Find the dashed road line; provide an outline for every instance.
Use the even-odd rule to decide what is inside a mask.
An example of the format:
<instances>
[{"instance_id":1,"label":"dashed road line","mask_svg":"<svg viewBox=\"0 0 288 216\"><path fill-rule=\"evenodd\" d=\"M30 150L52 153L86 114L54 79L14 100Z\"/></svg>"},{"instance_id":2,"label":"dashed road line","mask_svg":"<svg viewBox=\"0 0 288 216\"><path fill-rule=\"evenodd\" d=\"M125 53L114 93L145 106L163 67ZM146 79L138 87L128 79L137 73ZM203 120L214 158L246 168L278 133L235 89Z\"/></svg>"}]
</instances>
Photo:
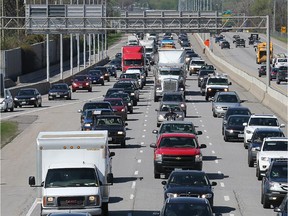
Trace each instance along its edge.
<instances>
[{"instance_id":1,"label":"dashed road line","mask_svg":"<svg viewBox=\"0 0 288 216\"><path fill-rule=\"evenodd\" d=\"M137 163L141 163L141 159L139 159L138 158Z\"/></svg>"},{"instance_id":2,"label":"dashed road line","mask_svg":"<svg viewBox=\"0 0 288 216\"><path fill-rule=\"evenodd\" d=\"M225 184L222 182L220 182L220 186L223 187L225 187Z\"/></svg>"},{"instance_id":3,"label":"dashed road line","mask_svg":"<svg viewBox=\"0 0 288 216\"><path fill-rule=\"evenodd\" d=\"M207 131L208 130L204 130L205 134Z\"/></svg>"},{"instance_id":4,"label":"dashed road line","mask_svg":"<svg viewBox=\"0 0 288 216\"><path fill-rule=\"evenodd\" d=\"M142 135L142 138L145 138L145 135Z\"/></svg>"},{"instance_id":5,"label":"dashed road line","mask_svg":"<svg viewBox=\"0 0 288 216\"><path fill-rule=\"evenodd\" d=\"M136 181L133 181L132 184L131 188L134 189L135 189L136 185Z\"/></svg>"},{"instance_id":6,"label":"dashed road line","mask_svg":"<svg viewBox=\"0 0 288 216\"><path fill-rule=\"evenodd\" d=\"M134 173L134 175L138 175L139 173L139 171L137 169Z\"/></svg>"},{"instance_id":7,"label":"dashed road line","mask_svg":"<svg viewBox=\"0 0 288 216\"><path fill-rule=\"evenodd\" d=\"M214 144L210 143L208 144L211 146Z\"/></svg>"},{"instance_id":8,"label":"dashed road line","mask_svg":"<svg viewBox=\"0 0 288 216\"><path fill-rule=\"evenodd\" d=\"M142 145L144 145L144 142L139 143Z\"/></svg>"},{"instance_id":9,"label":"dashed road line","mask_svg":"<svg viewBox=\"0 0 288 216\"><path fill-rule=\"evenodd\" d=\"M216 161L214 162L218 164L220 162L218 160L214 160Z\"/></svg>"},{"instance_id":10,"label":"dashed road line","mask_svg":"<svg viewBox=\"0 0 288 216\"><path fill-rule=\"evenodd\" d=\"M143 153L143 150L138 151L141 153Z\"/></svg>"},{"instance_id":11,"label":"dashed road line","mask_svg":"<svg viewBox=\"0 0 288 216\"><path fill-rule=\"evenodd\" d=\"M229 201L230 200L229 196L224 196L224 200L227 201Z\"/></svg>"},{"instance_id":12,"label":"dashed road line","mask_svg":"<svg viewBox=\"0 0 288 216\"><path fill-rule=\"evenodd\" d=\"M209 139L209 136L206 136L207 139Z\"/></svg>"},{"instance_id":13,"label":"dashed road line","mask_svg":"<svg viewBox=\"0 0 288 216\"><path fill-rule=\"evenodd\" d=\"M130 194L130 198L131 200L134 199L134 195L132 194Z\"/></svg>"},{"instance_id":14,"label":"dashed road line","mask_svg":"<svg viewBox=\"0 0 288 216\"><path fill-rule=\"evenodd\" d=\"M216 151L212 150L212 154L215 154L215 152Z\"/></svg>"}]
</instances>

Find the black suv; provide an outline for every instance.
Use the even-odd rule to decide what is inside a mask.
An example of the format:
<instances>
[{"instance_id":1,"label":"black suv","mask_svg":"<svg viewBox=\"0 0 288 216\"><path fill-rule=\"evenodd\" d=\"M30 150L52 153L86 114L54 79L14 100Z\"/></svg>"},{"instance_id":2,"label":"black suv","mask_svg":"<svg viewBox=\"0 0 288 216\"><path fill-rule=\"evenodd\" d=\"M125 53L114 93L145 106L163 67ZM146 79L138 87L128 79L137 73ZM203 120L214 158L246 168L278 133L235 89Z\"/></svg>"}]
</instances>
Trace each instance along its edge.
<instances>
[{"instance_id":1,"label":"black suv","mask_svg":"<svg viewBox=\"0 0 288 216\"><path fill-rule=\"evenodd\" d=\"M128 93L130 97L133 102L133 105L136 106L138 101L139 101L139 88L138 90L136 86L133 82L126 80L128 81L124 80L119 80L121 81L116 82L113 87L114 88L123 88L124 90L124 92Z\"/></svg>"},{"instance_id":2,"label":"black suv","mask_svg":"<svg viewBox=\"0 0 288 216\"><path fill-rule=\"evenodd\" d=\"M287 174L288 166L288 162L287 158L285 159L273 159L262 180L261 193L261 205L262 203L264 208L270 208L270 204L274 204L275 203L279 205L280 204L287 193L288 183L288 172Z\"/></svg>"},{"instance_id":3,"label":"black suv","mask_svg":"<svg viewBox=\"0 0 288 216\"><path fill-rule=\"evenodd\" d=\"M223 41L221 44L221 49L226 48L230 49L230 43L227 41Z\"/></svg>"},{"instance_id":4,"label":"black suv","mask_svg":"<svg viewBox=\"0 0 288 216\"><path fill-rule=\"evenodd\" d=\"M236 48L240 46L246 47L245 46L245 40L240 38L238 39L236 39L235 44L236 44Z\"/></svg>"},{"instance_id":5,"label":"black suv","mask_svg":"<svg viewBox=\"0 0 288 216\"><path fill-rule=\"evenodd\" d=\"M107 130L108 132L108 143L111 144L120 144L122 148L126 146L126 127L128 124L123 121L121 117L122 116L114 115L95 115L97 116L93 116L93 126L92 130Z\"/></svg>"},{"instance_id":6,"label":"black suv","mask_svg":"<svg viewBox=\"0 0 288 216\"><path fill-rule=\"evenodd\" d=\"M110 75L108 67L102 66L96 66L95 65L94 70L100 70L101 71L103 76L104 76L104 80L108 80L106 81L110 82Z\"/></svg>"},{"instance_id":7,"label":"black suv","mask_svg":"<svg viewBox=\"0 0 288 216\"><path fill-rule=\"evenodd\" d=\"M286 81L287 83L288 79L287 81L288 77L288 72L287 68L288 68L287 66L282 66L278 68L278 71L276 75L276 83L279 84L280 84L281 81Z\"/></svg>"},{"instance_id":8,"label":"black suv","mask_svg":"<svg viewBox=\"0 0 288 216\"><path fill-rule=\"evenodd\" d=\"M202 67L199 71L198 76L198 87L202 86L201 85L201 82L204 77L204 76L208 76L209 74L214 75L215 75L215 70L213 69L209 69L203 68L202 70Z\"/></svg>"}]
</instances>

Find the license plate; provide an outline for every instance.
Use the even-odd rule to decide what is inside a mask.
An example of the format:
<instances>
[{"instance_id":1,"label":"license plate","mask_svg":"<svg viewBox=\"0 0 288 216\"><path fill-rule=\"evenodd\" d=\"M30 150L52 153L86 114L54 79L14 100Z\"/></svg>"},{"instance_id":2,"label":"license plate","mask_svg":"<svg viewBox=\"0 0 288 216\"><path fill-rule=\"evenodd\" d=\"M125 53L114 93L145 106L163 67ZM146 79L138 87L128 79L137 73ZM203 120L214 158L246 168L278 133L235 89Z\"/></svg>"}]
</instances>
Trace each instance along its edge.
<instances>
[{"instance_id":1,"label":"license plate","mask_svg":"<svg viewBox=\"0 0 288 216\"><path fill-rule=\"evenodd\" d=\"M238 134L239 139L240 138L244 138L244 134Z\"/></svg>"},{"instance_id":2,"label":"license plate","mask_svg":"<svg viewBox=\"0 0 288 216\"><path fill-rule=\"evenodd\" d=\"M20 103L22 104L26 104L26 102L24 101L22 102Z\"/></svg>"},{"instance_id":3,"label":"license plate","mask_svg":"<svg viewBox=\"0 0 288 216\"><path fill-rule=\"evenodd\" d=\"M79 86L79 88L84 88L81 86Z\"/></svg>"},{"instance_id":4,"label":"license plate","mask_svg":"<svg viewBox=\"0 0 288 216\"><path fill-rule=\"evenodd\" d=\"M60 95L56 95L56 97L60 97Z\"/></svg>"},{"instance_id":5,"label":"license plate","mask_svg":"<svg viewBox=\"0 0 288 216\"><path fill-rule=\"evenodd\" d=\"M108 137L108 141L112 141L112 137Z\"/></svg>"}]
</instances>

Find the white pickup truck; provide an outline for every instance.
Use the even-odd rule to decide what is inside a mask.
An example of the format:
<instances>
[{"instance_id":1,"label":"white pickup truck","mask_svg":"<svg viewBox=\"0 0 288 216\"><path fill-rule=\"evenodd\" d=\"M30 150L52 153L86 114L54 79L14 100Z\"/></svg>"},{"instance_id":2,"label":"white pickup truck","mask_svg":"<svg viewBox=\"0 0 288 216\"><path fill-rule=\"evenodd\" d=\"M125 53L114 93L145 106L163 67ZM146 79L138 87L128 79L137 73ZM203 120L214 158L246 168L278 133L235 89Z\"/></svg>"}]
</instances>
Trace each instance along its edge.
<instances>
[{"instance_id":1,"label":"white pickup truck","mask_svg":"<svg viewBox=\"0 0 288 216\"><path fill-rule=\"evenodd\" d=\"M263 176L264 176L266 171L269 167L271 159L274 158L280 158L287 159L288 157L288 138L270 137L268 138L264 138L260 151L257 153L256 162L257 162L256 169L256 175L259 181L260 180L261 180Z\"/></svg>"}]
</instances>

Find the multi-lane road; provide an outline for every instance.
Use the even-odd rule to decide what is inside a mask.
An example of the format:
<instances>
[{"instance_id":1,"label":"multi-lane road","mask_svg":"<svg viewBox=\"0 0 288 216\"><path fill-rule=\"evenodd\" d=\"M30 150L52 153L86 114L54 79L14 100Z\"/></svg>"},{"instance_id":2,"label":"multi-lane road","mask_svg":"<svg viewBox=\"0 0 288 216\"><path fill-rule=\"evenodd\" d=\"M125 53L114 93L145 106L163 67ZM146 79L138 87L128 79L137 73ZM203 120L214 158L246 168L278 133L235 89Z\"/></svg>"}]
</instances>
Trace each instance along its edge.
<instances>
[{"instance_id":1,"label":"multi-lane road","mask_svg":"<svg viewBox=\"0 0 288 216\"><path fill-rule=\"evenodd\" d=\"M40 131L58 131L63 130L67 131L80 130L79 115L76 111L81 108L85 102L92 99L101 100L103 93L117 81L113 78L110 83L105 83L105 86L93 86L93 92L89 93L85 91L73 93L73 100L48 101L47 95L44 95L43 108L18 108L13 112L3 113L0 119L5 120L10 119L19 121L23 131L12 141L2 149L1 162L1 216L39 215L40 211L39 188L29 188L28 183L28 176L35 175L36 169L35 161L36 153L36 137ZM272 209L263 209L260 203L260 184L255 175L255 168L249 168L247 162L247 151L243 147L243 142L224 142L221 132L222 119L212 117L211 102L206 102L204 97L200 95L197 83L196 76L189 76L187 82L187 120L193 122L204 134L199 136L199 142L207 144L207 148L203 150L204 160L203 170L207 172L211 180L218 182L214 188L215 198L214 202L215 212L224 215L247 216L266 216L275 215ZM115 151L116 155L113 159L114 184L111 188L109 210L111 216L133 216L148 216L161 209L163 202L163 188L161 184L162 179L153 179L153 149L148 146L156 141L155 135L151 133L156 127L156 113L159 103L153 102L153 79L151 71L149 75L147 84L141 92L140 100L133 113L128 115L127 139L127 148L123 149L118 146L111 146L111 151ZM237 91L241 98L246 101L243 105L249 107L254 114L271 113L269 109L261 104L248 92L232 81L231 90ZM193 37L192 44L198 53L202 55L202 50ZM116 45L109 53L120 52L120 47L125 43L123 42ZM281 124L285 121L280 119Z\"/></svg>"}]
</instances>

